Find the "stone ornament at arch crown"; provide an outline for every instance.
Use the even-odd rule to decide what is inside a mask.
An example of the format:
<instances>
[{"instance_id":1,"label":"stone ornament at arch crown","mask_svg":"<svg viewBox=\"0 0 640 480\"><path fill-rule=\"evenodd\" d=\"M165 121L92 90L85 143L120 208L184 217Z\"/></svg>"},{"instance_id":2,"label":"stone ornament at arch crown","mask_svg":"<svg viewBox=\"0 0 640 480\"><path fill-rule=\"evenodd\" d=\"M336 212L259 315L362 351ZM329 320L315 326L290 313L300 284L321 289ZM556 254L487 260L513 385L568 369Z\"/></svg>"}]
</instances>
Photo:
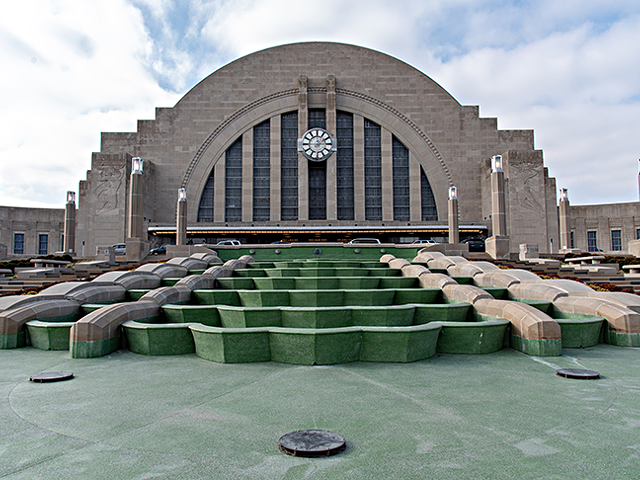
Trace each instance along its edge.
<instances>
[{"instance_id":1,"label":"stone ornament at arch crown","mask_svg":"<svg viewBox=\"0 0 640 480\"><path fill-rule=\"evenodd\" d=\"M270 117L298 109L297 103L299 90L296 88L275 93L257 100L240 109L223 121L209 136L196 152L185 172L180 187L186 189L189 201L198 205L210 172L215 164L241 133ZM431 184L439 211L445 208L449 187L454 185L452 176L442 156L435 145L413 121L398 110L381 101L367 95L342 89L336 89L337 96L342 97L337 103L341 109L370 118L398 136L416 157L424 170ZM413 147L421 143L429 153L426 157L417 155ZM385 117L402 120L402 124L393 126L384 121ZM317 87L309 90L326 91L326 87ZM215 144L215 148L209 148Z\"/></svg>"}]
</instances>

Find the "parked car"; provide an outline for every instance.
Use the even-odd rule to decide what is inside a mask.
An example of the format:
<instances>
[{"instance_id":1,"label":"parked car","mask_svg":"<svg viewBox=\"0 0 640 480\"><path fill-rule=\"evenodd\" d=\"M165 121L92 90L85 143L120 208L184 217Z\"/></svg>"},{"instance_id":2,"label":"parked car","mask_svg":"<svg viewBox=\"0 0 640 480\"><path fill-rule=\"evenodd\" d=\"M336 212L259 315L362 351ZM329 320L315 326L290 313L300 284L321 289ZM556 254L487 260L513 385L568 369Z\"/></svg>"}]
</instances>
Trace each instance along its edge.
<instances>
[{"instance_id":1,"label":"parked car","mask_svg":"<svg viewBox=\"0 0 640 480\"><path fill-rule=\"evenodd\" d=\"M170 245L175 245L175 243L168 243L153 249L148 253L151 255L166 255L166 247Z\"/></svg>"},{"instance_id":2,"label":"parked car","mask_svg":"<svg viewBox=\"0 0 640 480\"><path fill-rule=\"evenodd\" d=\"M229 239L231 240L222 240L217 243L218 246L237 246L241 245L241 242L237 240Z\"/></svg>"},{"instance_id":3,"label":"parked car","mask_svg":"<svg viewBox=\"0 0 640 480\"><path fill-rule=\"evenodd\" d=\"M411 243L414 244L433 244L438 243L433 240L429 239L425 240L415 240Z\"/></svg>"},{"instance_id":4,"label":"parked car","mask_svg":"<svg viewBox=\"0 0 640 480\"><path fill-rule=\"evenodd\" d=\"M469 245L469 251L482 252L486 251L485 250L485 243L484 239L478 238L469 238L462 240L461 244L462 243L464 243Z\"/></svg>"},{"instance_id":5,"label":"parked car","mask_svg":"<svg viewBox=\"0 0 640 480\"><path fill-rule=\"evenodd\" d=\"M111 245L113 246L115 255L125 255L126 253L126 244L124 243L121 243L117 244Z\"/></svg>"},{"instance_id":6,"label":"parked car","mask_svg":"<svg viewBox=\"0 0 640 480\"><path fill-rule=\"evenodd\" d=\"M347 245L368 244L381 244L381 243L378 239L374 238L356 238L347 243L349 244Z\"/></svg>"}]
</instances>

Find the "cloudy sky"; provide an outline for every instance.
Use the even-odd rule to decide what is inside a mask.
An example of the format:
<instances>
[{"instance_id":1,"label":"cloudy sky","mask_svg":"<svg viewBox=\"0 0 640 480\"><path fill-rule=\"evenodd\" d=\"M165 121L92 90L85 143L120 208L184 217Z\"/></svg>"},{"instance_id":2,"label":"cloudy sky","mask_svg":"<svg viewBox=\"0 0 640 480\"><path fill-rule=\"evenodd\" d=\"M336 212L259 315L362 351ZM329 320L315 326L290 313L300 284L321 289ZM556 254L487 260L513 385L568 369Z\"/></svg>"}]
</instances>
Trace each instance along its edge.
<instances>
[{"instance_id":1,"label":"cloudy sky","mask_svg":"<svg viewBox=\"0 0 640 480\"><path fill-rule=\"evenodd\" d=\"M404 60L434 79L464 105L480 105L481 117L497 117L499 129L535 129L536 147L544 150L545 162L560 187L567 187L572 204L638 201L638 162L640 150L640 5L637 0L543 0L521 1L477 0L325 0L318 2L287 0L23 0L0 2L0 205L63 207L66 190L76 190L90 167L91 152L99 150L100 131L135 131L137 119L153 119L155 107L171 107L198 81L235 58L265 48L291 42L321 40L351 43L379 50Z\"/></svg>"}]
</instances>

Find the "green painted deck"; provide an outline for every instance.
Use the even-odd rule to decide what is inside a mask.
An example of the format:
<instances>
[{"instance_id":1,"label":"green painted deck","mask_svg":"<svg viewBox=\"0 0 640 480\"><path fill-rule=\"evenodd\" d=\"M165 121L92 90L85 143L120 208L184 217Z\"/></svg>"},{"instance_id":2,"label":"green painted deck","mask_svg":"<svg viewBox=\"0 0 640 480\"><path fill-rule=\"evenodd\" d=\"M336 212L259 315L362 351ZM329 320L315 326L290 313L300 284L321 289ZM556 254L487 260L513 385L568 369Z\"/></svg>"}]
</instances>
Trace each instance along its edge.
<instances>
[{"instance_id":1,"label":"green painted deck","mask_svg":"<svg viewBox=\"0 0 640 480\"><path fill-rule=\"evenodd\" d=\"M563 349L564 356L540 359L508 349L485 355L437 354L426 360L404 364L356 363L317 367L273 363L223 364L206 361L193 354L155 357L120 351L98 359L71 359L68 352L37 350L31 347L0 351L0 433L0 477L10 479L56 478L73 479L352 479L615 479L640 477L640 349L601 344L585 349ZM276 448L279 436L305 427L327 429L342 434L349 442L346 452L331 458L308 459L284 455ZM66 382L47 384L29 383L28 376L45 371L73 370L77 378ZM564 379L554 375L555 368L583 368L599 371L604 378L590 381Z\"/></svg>"}]
</instances>

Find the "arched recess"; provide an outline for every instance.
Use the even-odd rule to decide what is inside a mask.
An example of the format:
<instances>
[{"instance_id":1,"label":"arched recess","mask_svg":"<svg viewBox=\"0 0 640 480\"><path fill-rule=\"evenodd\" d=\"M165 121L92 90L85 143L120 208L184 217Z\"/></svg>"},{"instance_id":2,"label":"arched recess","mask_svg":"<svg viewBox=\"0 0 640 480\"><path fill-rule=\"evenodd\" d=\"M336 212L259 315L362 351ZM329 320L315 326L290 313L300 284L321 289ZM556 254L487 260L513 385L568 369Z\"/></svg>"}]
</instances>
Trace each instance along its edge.
<instances>
[{"instance_id":1,"label":"arched recess","mask_svg":"<svg viewBox=\"0 0 640 480\"><path fill-rule=\"evenodd\" d=\"M337 89L336 102L337 109L357 114L374 121L397 137L409 150L412 156L417 159L430 182L438 212L446 212L449 187L453 185L452 177L444 160L434 143L412 120L394 108L376 99L360 93ZM181 186L187 190L187 199L194 208L189 208L189 222L196 222L199 203L211 171L230 145L241 135L249 129L269 118L298 108L298 89L292 89L268 96L251 103L241 109L222 123L199 148L185 172Z\"/></svg>"}]
</instances>

